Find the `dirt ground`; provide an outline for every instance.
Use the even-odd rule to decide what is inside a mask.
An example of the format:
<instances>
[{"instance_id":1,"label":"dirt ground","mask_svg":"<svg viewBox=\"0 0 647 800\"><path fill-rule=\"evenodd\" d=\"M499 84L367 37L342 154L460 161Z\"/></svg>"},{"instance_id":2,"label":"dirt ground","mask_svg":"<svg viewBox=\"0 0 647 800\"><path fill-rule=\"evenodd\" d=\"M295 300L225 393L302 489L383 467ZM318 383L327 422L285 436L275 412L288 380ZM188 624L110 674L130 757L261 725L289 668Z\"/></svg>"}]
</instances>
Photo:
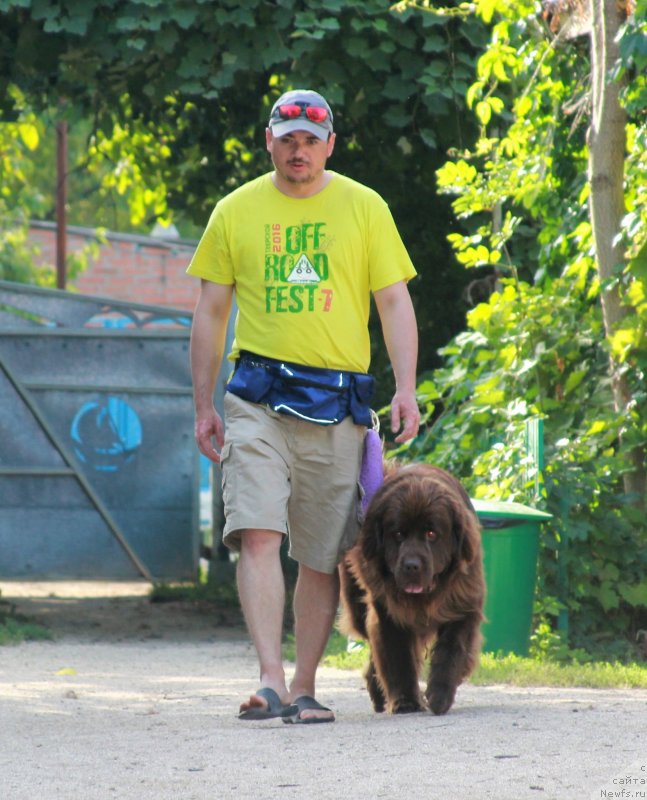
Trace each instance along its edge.
<instances>
[{"instance_id":1,"label":"dirt ground","mask_svg":"<svg viewBox=\"0 0 647 800\"><path fill-rule=\"evenodd\" d=\"M318 685L319 698L334 709L338 718L333 725L285 725L279 720L243 723L235 717L240 700L257 686L255 658L238 612L189 603L150 603L148 584L20 584L0 581L1 599L14 602L18 611L49 627L55 639L0 648L0 799L5 800L286 800L307 797L323 800L413 797L417 799L576 800L582 798L647 797L647 691L487 687L462 686L453 709L444 718L423 714L392 716L373 714L359 673L322 668Z\"/></svg>"}]
</instances>

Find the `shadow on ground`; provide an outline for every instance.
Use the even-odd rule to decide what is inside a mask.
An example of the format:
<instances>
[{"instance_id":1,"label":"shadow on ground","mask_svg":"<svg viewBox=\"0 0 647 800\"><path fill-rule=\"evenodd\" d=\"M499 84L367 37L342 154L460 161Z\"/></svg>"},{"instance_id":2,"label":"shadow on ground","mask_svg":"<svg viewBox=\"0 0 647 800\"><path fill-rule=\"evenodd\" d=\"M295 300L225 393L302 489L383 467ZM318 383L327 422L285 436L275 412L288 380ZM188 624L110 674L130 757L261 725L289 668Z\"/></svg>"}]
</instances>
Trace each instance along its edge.
<instances>
[{"instance_id":1,"label":"shadow on ground","mask_svg":"<svg viewBox=\"0 0 647 800\"><path fill-rule=\"evenodd\" d=\"M157 639L184 641L207 641L224 633L235 638L245 635L243 619L239 608L206 600L151 600L151 587L146 584L93 583L89 584L22 584L2 583L0 587L2 600L9 602L18 614L47 629L53 638L71 638L81 641L117 641Z\"/></svg>"}]
</instances>

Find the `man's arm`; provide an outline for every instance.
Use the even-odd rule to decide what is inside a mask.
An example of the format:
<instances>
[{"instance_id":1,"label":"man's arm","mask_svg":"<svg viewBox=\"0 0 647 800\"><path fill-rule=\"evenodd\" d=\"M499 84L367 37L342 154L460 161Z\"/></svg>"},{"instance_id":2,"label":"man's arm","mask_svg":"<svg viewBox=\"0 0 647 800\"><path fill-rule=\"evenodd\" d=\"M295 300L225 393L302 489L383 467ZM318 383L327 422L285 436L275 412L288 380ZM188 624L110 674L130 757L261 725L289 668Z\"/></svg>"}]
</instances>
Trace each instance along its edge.
<instances>
[{"instance_id":1,"label":"man's arm","mask_svg":"<svg viewBox=\"0 0 647 800\"><path fill-rule=\"evenodd\" d=\"M374 297L381 322L383 335L395 377L396 388L391 405L391 426L394 433L399 433L395 440L399 443L409 440L417 435L420 419L420 414L416 399L416 373L418 346L417 324L412 303L406 283L401 281L375 292Z\"/></svg>"},{"instance_id":2,"label":"man's arm","mask_svg":"<svg viewBox=\"0 0 647 800\"><path fill-rule=\"evenodd\" d=\"M227 326L232 304L233 286L214 283L202 279L200 294L195 310L191 333L190 353L195 412L195 437L199 450L212 461L219 463L220 455L214 444L214 438L217 447L221 448L224 441L224 428L222 420L215 409L213 402L215 383L221 365L224 352Z\"/></svg>"}]
</instances>

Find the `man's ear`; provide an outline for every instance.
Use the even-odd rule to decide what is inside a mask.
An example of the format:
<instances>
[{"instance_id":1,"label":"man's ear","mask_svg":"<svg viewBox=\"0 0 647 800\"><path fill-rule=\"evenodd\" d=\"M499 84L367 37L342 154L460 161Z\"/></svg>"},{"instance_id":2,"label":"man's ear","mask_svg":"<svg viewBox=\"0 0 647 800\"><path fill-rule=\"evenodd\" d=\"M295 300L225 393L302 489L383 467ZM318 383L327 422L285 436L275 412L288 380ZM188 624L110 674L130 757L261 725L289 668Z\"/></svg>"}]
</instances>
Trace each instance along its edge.
<instances>
[{"instance_id":1,"label":"man's ear","mask_svg":"<svg viewBox=\"0 0 647 800\"><path fill-rule=\"evenodd\" d=\"M327 157L331 156L333 152L336 140L336 133L331 133L328 138L327 145L328 149L327 150Z\"/></svg>"}]
</instances>

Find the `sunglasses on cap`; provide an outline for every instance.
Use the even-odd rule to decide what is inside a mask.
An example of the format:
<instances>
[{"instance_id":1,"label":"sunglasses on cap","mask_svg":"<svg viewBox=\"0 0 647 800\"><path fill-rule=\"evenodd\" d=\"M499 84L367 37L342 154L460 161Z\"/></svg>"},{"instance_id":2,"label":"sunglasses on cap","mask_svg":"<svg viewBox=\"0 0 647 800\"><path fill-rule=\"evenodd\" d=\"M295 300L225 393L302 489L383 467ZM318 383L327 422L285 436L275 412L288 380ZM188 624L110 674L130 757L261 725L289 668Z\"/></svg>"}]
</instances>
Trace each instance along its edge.
<instances>
[{"instance_id":1,"label":"sunglasses on cap","mask_svg":"<svg viewBox=\"0 0 647 800\"><path fill-rule=\"evenodd\" d=\"M289 120L296 119L303 116L312 122L319 123L324 123L329 117L329 113L326 108L310 105L306 103L289 103L280 105L272 112L272 119L278 119Z\"/></svg>"}]
</instances>

